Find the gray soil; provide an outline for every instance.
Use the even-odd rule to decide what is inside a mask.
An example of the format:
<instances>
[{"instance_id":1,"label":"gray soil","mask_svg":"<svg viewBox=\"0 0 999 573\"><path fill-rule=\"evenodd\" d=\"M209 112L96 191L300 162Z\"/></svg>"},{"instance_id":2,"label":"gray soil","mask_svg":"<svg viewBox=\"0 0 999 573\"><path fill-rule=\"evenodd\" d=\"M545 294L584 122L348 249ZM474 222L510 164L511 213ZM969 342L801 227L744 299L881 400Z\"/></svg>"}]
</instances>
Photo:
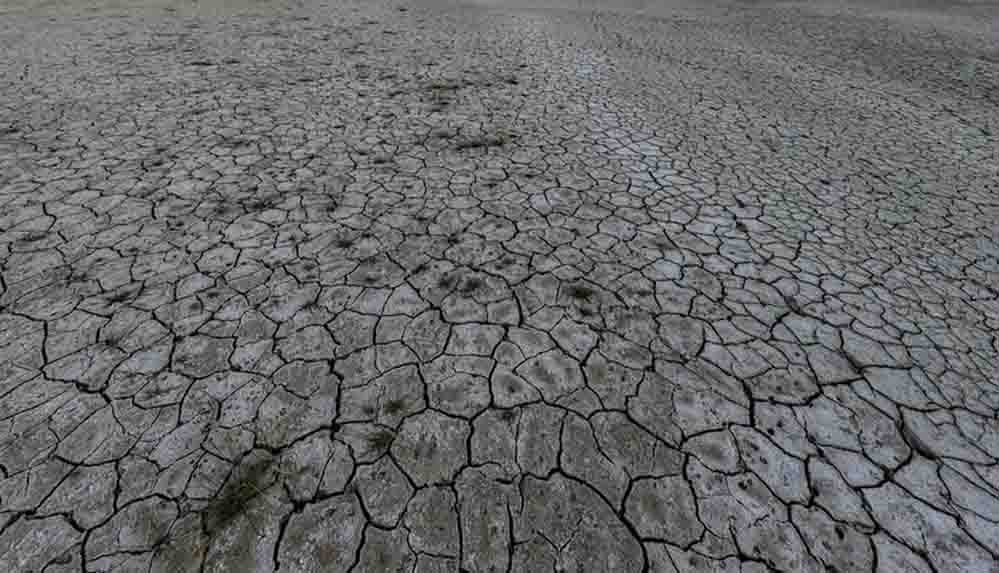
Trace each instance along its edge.
<instances>
[{"instance_id":1,"label":"gray soil","mask_svg":"<svg viewBox=\"0 0 999 573\"><path fill-rule=\"evenodd\" d=\"M0 5L0 571L15 573L434 572L997 573L999 556L999 2L465 0L36 2L5 0Z\"/></svg>"}]
</instances>

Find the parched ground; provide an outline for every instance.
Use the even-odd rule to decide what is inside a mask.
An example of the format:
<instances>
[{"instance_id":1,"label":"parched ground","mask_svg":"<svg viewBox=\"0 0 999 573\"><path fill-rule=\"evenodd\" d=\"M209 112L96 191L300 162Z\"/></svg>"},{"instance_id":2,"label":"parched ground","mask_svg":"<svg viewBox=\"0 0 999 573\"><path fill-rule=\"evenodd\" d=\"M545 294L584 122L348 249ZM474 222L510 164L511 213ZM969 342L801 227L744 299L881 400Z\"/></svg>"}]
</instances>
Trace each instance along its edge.
<instances>
[{"instance_id":1,"label":"parched ground","mask_svg":"<svg viewBox=\"0 0 999 573\"><path fill-rule=\"evenodd\" d=\"M999 6L995 2L758 2L457 0L112 2L2 0L0 24L0 570L13 573L124 572L435 572L996 573L999 550Z\"/></svg>"}]
</instances>

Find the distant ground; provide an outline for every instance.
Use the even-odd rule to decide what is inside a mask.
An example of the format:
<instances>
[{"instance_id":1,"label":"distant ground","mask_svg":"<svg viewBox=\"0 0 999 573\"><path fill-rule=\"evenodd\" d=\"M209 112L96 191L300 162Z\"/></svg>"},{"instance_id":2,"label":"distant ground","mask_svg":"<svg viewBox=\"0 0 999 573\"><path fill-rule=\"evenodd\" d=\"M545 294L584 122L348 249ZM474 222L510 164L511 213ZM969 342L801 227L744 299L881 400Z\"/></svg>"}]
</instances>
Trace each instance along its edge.
<instances>
[{"instance_id":1,"label":"distant ground","mask_svg":"<svg viewBox=\"0 0 999 573\"><path fill-rule=\"evenodd\" d=\"M999 573L999 2L362 1L350 2L4 2L0 6L0 572L440 572Z\"/></svg>"}]
</instances>

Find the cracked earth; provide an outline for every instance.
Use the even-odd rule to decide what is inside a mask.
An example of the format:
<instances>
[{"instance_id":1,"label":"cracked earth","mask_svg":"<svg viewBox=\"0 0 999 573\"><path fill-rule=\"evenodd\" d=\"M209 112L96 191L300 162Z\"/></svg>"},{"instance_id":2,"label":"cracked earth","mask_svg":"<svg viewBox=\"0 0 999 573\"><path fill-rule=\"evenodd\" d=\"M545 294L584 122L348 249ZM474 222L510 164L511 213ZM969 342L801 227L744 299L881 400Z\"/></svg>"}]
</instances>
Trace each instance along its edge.
<instances>
[{"instance_id":1,"label":"cracked earth","mask_svg":"<svg viewBox=\"0 0 999 573\"><path fill-rule=\"evenodd\" d=\"M439 0L340 2L10 2L0 10L0 571L23 572L762 572L997 573L999 554L999 49L995 5L948 2L642 2Z\"/></svg>"}]
</instances>

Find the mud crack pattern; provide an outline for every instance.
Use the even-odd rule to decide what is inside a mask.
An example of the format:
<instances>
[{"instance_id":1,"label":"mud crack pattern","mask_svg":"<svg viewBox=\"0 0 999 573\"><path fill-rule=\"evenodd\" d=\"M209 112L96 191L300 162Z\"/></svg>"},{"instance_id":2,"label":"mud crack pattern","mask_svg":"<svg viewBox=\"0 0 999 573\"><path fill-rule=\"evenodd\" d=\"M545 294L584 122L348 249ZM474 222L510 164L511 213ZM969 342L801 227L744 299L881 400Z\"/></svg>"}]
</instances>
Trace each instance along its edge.
<instances>
[{"instance_id":1,"label":"mud crack pattern","mask_svg":"<svg viewBox=\"0 0 999 573\"><path fill-rule=\"evenodd\" d=\"M41 3L13 0L0 7L0 571L17 572L683 572L996 573L999 569L999 198L997 11L989 4L700 2L640 3L473 1Z\"/></svg>"}]
</instances>

